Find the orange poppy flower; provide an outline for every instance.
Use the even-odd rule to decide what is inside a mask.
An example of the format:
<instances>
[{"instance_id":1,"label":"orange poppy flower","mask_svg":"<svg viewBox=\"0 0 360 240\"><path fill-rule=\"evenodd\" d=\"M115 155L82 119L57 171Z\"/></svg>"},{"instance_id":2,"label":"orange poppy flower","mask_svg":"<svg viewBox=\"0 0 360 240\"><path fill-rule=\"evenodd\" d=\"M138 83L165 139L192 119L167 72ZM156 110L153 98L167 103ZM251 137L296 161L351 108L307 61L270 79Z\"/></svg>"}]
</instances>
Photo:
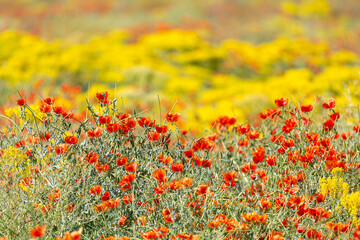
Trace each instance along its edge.
<instances>
[{"instance_id":1,"label":"orange poppy flower","mask_svg":"<svg viewBox=\"0 0 360 240\"><path fill-rule=\"evenodd\" d=\"M100 185L96 185L96 186L90 188L89 191L91 195L95 196L100 194L102 190L102 187Z\"/></svg>"},{"instance_id":2,"label":"orange poppy flower","mask_svg":"<svg viewBox=\"0 0 360 240\"><path fill-rule=\"evenodd\" d=\"M269 200L262 198L261 201L261 209L264 209L269 210L272 205L272 202Z\"/></svg>"},{"instance_id":3,"label":"orange poppy flower","mask_svg":"<svg viewBox=\"0 0 360 240\"><path fill-rule=\"evenodd\" d=\"M30 233L32 237L41 237L45 235L46 230L46 226L42 225L39 225L32 229L30 229Z\"/></svg>"},{"instance_id":4,"label":"orange poppy flower","mask_svg":"<svg viewBox=\"0 0 360 240\"><path fill-rule=\"evenodd\" d=\"M268 165L272 166L276 166L277 165L276 160L277 159L276 156L267 156L269 157L265 157L267 158L265 159Z\"/></svg>"},{"instance_id":5,"label":"orange poppy flower","mask_svg":"<svg viewBox=\"0 0 360 240\"><path fill-rule=\"evenodd\" d=\"M76 137L77 136L66 136L65 139L65 143L69 144L73 144L73 145L77 144L78 140Z\"/></svg>"},{"instance_id":6,"label":"orange poppy flower","mask_svg":"<svg viewBox=\"0 0 360 240\"><path fill-rule=\"evenodd\" d=\"M242 172L247 173L251 170L255 171L257 167L258 166L254 163L246 163L241 169Z\"/></svg>"},{"instance_id":7,"label":"orange poppy flower","mask_svg":"<svg viewBox=\"0 0 360 240\"><path fill-rule=\"evenodd\" d=\"M71 240L76 240L81 239L81 235L83 230L83 228L78 229L80 230L74 231L70 234L71 238Z\"/></svg>"},{"instance_id":8,"label":"orange poppy flower","mask_svg":"<svg viewBox=\"0 0 360 240\"><path fill-rule=\"evenodd\" d=\"M96 138L101 137L103 133L103 129L101 127L97 127L95 130L91 129L90 128L87 132L88 137L91 138Z\"/></svg>"},{"instance_id":9,"label":"orange poppy flower","mask_svg":"<svg viewBox=\"0 0 360 240\"><path fill-rule=\"evenodd\" d=\"M181 181L174 179L176 180L171 181L173 182L168 183L169 186L171 190L175 190L183 188L183 187L180 182Z\"/></svg>"},{"instance_id":10,"label":"orange poppy flower","mask_svg":"<svg viewBox=\"0 0 360 240\"><path fill-rule=\"evenodd\" d=\"M128 172L135 172L138 168L140 166L139 163L135 162L131 162L127 164L125 164L125 170Z\"/></svg>"},{"instance_id":11,"label":"orange poppy flower","mask_svg":"<svg viewBox=\"0 0 360 240\"><path fill-rule=\"evenodd\" d=\"M59 155L62 154L66 152L68 148L68 145L66 144L58 144L60 145L56 145L53 147L55 151L55 153Z\"/></svg>"},{"instance_id":12,"label":"orange poppy flower","mask_svg":"<svg viewBox=\"0 0 360 240\"><path fill-rule=\"evenodd\" d=\"M260 135L258 131L257 130L253 130L248 133L248 138L251 139L257 139L259 136Z\"/></svg>"},{"instance_id":13,"label":"orange poppy flower","mask_svg":"<svg viewBox=\"0 0 360 240\"><path fill-rule=\"evenodd\" d=\"M151 141L155 141L160 139L160 133L156 132L149 132L148 135L148 139Z\"/></svg>"},{"instance_id":14,"label":"orange poppy flower","mask_svg":"<svg viewBox=\"0 0 360 240\"><path fill-rule=\"evenodd\" d=\"M155 193L159 194L163 194L165 191L165 186L164 185L160 185L160 186L154 188Z\"/></svg>"},{"instance_id":15,"label":"orange poppy flower","mask_svg":"<svg viewBox=\"0 0 360 240\"><path fill-rule=\"evenodd\" d=\"M50 194L49 195L48 197L49 201L56 202L60 200L61 194L59 190L55 190L55 192Z\"/></svg>"},{"instance_id":16,"label":"orange poppy flower","mask_svg":"<svg viewBox=\"0 0 360 240\"><path fill-rule=\"evenodd\" d=\"M99 155L98 154L94 152L92 152L88 153L85 157L85 160L90 164L97 162L97 161L99 157Z\"/></svg>"},{"instance_id":17,"label":"orange poppy flower","mask_svg":"<svg viewBox=\"0 0 360 240\"><path fill-rule=\"evenodd\" d=\"M133 182L135 179L135 174L130 174L128 175L124 175L126 176L122 177L122 181L127 182Z\"/></svg>"},{"instance_id":18,"label":"orange poppy flower","mask_svg":"<svg viewBox=\"0 0 360 240\"><path fill-rule=\"evenodd\" d=\"M181 179L180 182L183 186L190 187L192 185L193 179L191 178L185 177Z\"/></svg>"},{"instance_id":19,"label":"orange poppy flower","mask_svg":"<svg viewBox=\"0 0 360 240\"><path fill-rule=\"evenodd\" d=\"M231 184L232 187L236 185L235 179L236 171L231 171L233 172L230 172L223 174L223 177L224 181L223 182L228 186L230 186Z\"/></svg>"},{"instance_id":20,"label":"orange poppy flower","mask_svg":"<svg viewBox=\"0 0 360 240\"><path fill-rule=\"evenodd\" d=\"M119 227L120 226L124 226L125 224L125 222L127 218L126 216L122 216L122 218L121 216L118 222Z\"/></svg>"},{"instance_id":21,"label":"orange poppy flower","mask_svg":"<svg viewBox=\"0 0 360 240\"><path fill-rule=\"evenodd\" d=\"M142 216L138 217L138 220L141 224L143 226L146 224L147 220L146 216Z\"/></svg>"},{"instance_id":22,"label":"orange poppy flower","mask_svg":"<svg viewBox=\"0 0 360 240\"><path fill-rule=\"evenodd\" d=\"M173 172L182 172L184 169L184 165L181 163L175 163L177 164L172 164L171 169Z\"/></svg>"},{"instance_id":23,"label":"orange poppy flower","mask_svg":"<svg viewBox=\"0 0 360 240\"><path fill-rule=\"evenodd\" d=\"M173 158L170 156L168 156L165 158L164 154L160 154L158 157L159 161L165 164L171 163L173 162Z\"/></svg>"},{"instance_id":24,"label":"orange poppy flower","mask_svg":"<svg viewBox=\"0 0 360 240\"><path fill-rule=\"evenodd\" d=\"M197 195L201 195L206 193L208 188L208 186L206 185L200 185L199 187L195 188L196 192Z\"/></svg>"},{"instance_id":25,"label":"orange poppy flower","mask_svg":"<svg viewBox=\"0 0 360 240\"><path fill-rule=\"evenodd\" d=\"M165 182L167 181L166 174L165 170L162 169L158 169L154 171L152 175L155 179L157 179L159 183Z\"/></svg>"}]
</instances>

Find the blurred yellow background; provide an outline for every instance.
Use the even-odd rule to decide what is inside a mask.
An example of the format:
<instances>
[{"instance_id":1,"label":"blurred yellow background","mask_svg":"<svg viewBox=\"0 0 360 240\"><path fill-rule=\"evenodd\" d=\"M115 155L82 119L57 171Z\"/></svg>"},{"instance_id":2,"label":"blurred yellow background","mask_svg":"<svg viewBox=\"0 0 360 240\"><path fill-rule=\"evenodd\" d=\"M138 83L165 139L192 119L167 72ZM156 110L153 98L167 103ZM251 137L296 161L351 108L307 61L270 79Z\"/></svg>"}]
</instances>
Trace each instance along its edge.
<instances>
[{"instance_id":1,"label":"blurred yellow background","mask_svg":"<svg viewBox=\"0 0 360 240\"><path fill-rule=\"evenodd\" d=\"M141 110L152 107L149 113L158 115L158 95L165 109L169 110L178 99L175 110L182 112L187 127L198 129L208 128L210 122L220 115L236 116L239 121L255 121L259 113L268 107L273 107L274 98L287 97L297 103L311 104L334 96L345 113L349 108L356 108L360 102L358 87L360 75L359 60L360 19L359 2L355 0L309 0L295 1L283 0L265 1L223 0L173 1L155 0L117 1L83 0L70 1L0 0L0 77L3 111L10 115L9 105L13 105L17 89L34 101L47 94L59 96L58 104L81 111L85 110L85 99L95 97L96 92L109 90L111 98L117 98L126 106L126 110L134 109Z\"/></svg>"}]
</instances>

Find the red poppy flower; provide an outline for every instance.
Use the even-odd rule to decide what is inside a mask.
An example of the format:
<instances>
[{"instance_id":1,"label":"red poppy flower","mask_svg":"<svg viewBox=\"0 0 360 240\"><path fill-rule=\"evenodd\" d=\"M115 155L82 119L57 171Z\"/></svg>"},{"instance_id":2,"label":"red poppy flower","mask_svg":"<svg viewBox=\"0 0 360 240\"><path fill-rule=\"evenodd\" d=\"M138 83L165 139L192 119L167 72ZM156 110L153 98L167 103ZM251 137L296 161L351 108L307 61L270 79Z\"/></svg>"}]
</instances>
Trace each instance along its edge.
<instances>
[{"instance_id":1,"label":"red poppy flower","mask_svg":"<svg viewBox=\"0 0 360 240\"><path fill-rule=\"evenodd\" d=\"M175 163L177 164L172 164L171 169L173 172L182 172L184 169L184 165L181 163Z\"/></svg>"},{"instance_id":2,"label":"red poppy flower","mask_svg":"<svg viewBox=\"0 0 360 240\"><path fill-rule=\"evenodd\" d=\"M109 124L111 121L111 117L109 116L99 116L99 120L100 124Z\"/></svg>"},{"instance_id":3,"label":"red poppy flower","mask_svg":"<svg viewBox=\"0 0 360 240\"><path fill-rule=\"evenodd\" d=\"M257 130L253 130L249 132L248 135L249 139L257 139L259 136L259 132Z\"/></svg>"},{"instance_id":4,"label":"red poppy flower","mask_svg":"<svg viewBox=\"0 0 360 240\"><path fill-rule=\"evenodd\" d=\"M162 126L156 126L155 128L158 133L166 133L168 129L168 126L164 125Z\"/></svg>"},{"instance_id":5,"label":"red poppy flower","mask_svg":"<svg viewBox=\"0 0 360 240\"><path fill-rule=\"evenodd\" d=\"M192 158L194 155L194 150L186 150L188 151L184 151L184 155L188 158Z\"/></svg>"},{"instance_id":6,"label":"red poppy flower","mask_svg":"<svg viewBox=\"0 0 360 240\"><path fill-rule=\"evenodd\" d=\"M149 132L148 135L148 139L151 141L155 141L160 139L160 133L156 132Z\"/></svg>"},{"instance_id":7,"label":"red poppy flower","mask_svg":"<svg viewBox=\"0 0 360 240\"><path fill-rule=\"evenodd\" d=\"M120 217L120 218L118 222L119 227L120 226L124 226L125 224L125 220L126 222L127 217L124 216Z\"/></svg>"},{"instance_id":8,"label":"red poppy flower","mask_svg":"<svg viewBox=\"0 0 360 240\"><path fill-rule=\"evenodd\" d=\"M330 109L335 107L335 100L334 99L330 99L329 98L328 103L323 103L322 105L324 109Z\"/></svg>"},{"instance_id":9,"label":"red poppy flower","mask_svg":"<svg viewBox=\"0 0 360 240\"><path fill-rule=\"evenodd\" d=\"M305 106L301 106L301 111L304 112L309 112L313 110L313 106L311 105L303 105Z\"/></svg>"},{"instance_id":10,"label":"red poppy flower","mask_svg":"<svg viewBox=\"0 0 360 240\"><path fill-rule=\"evenodd\" d=\"M334 121L333 119L329 119L323 123L323 127L324 131L331 131L333 129L334 125Z\"/></svg>"},{"instance_id":11,"label":"red poppy flower","mask_svg":"<svg viewBox=\"0 0 360 240\"><path fill-rule=\"evenodd\" d=\"M223 175L223 180L224 178L223 182L228 186L234 187L236 184L235 179L236 171L231 171L233 172L228 172L224 174Z\"/></svg>"},{"instance_id":12,"label":"red poppy flower","mask_svg":"<svg viewBox=\"0 0 360 240\"><path fill-rule=\"evenodd\" d=\"M109 96L108 92L103 92L99 93L96 93L96 96L100 103L102 103L107 104L108 102L108 96Z\"/></svg>"},{"instance_id":13,"label":"red poppy flower","mask_svg":"<svg viewBox=\"0 0 360 240\"><path fill-rule=\"evenodd\" d=\"M55 100L55 98L53 97L48 97L42 100L44 101L44 102L49 105L53 105Z\"/></svg>"},{"instance_id":14,"label":"red poppy flower","mask_svg":"<svg viewBox=\"0 0 360 240\"><path fill-rule=\"evenodd\" d=\"M128 163L128 159L126 157L122 157L115 160L116 165L121 166L122 166Z\"/></svg>"},{"instance_id":15,"label":"red poppy flower","mask_svg":"<svg viewBox=\"0 0 360 240\"><path fill-rule=\"evenodd\" d=\"M265 154L265 148L263 147L257 147L254 152L253 150L252 152L251 152L253 156L253 162L256 164L260 163L264 158Z\"/></svg>"},{"instance_id":16,"label":"red poppy flower","mask_svg":"<svg viewBox=\"0 0 360 240\"><path fill-rule=\"evenodd\" d=\"M125 164L125 170L128 172L135 172L138 168L140 166L139 163L133 162L128 163L130 164Z\"/></svg>"},{"instance_id":17,"label":"red poppy flower","mask_svg":"<svg viewBox=\"0 0 360 240\"><path fill-rule=\"evenodd\" d=\"M250 125L248 124L244 124L246 125L243 125L237 128L239 133L242 134L248 133L250 130Z\"/></svg>"},{"instance_id":18,"label":"red poppy flower","mask_svg":"<svg viewBox=\"0 0 360 240\"><path fill-rule=\"evenodd\" d=\"M276 106L281 107L285 107L288 103L288 99L286 98L282 98L280 99L276 99L275 102Z\"/></svg>"},{"instance_id":19,"label":"red poppy flower","mask_svg":"<svg viewBox=\"0 0 360 240\"><path fill-rule=\"evenodd\" d=\"M276 156L269 156L265 159L267 163L267 164L271 166L276 166L277 165L276 160Z\"/></svg>"},{"instance_id":20,"label":"red poppy flower","mask_svg":"<svg viewBox=\"0 0 360 240\"><path fill-rule=\"evenodd\" d=\"M53 106L52 108L54 113L57 114L61 114L63 112L63 108L60 104L60 106Z\"/></svg>"},{"instance_id":21,"label":"red poppy flower","mask_svg":"<svg viewBox=\"0 0 360 240\"><path fill-rule=\"evenodd\" d=\"M66 144L58 144L60 145L56 145L53 147L56 153L57 154L59 155L65 153L67 151L68 145Z\"/></svg>"},{"instance_id":22,"label":"red poppy flower","mask_svg":"<svg viewBox=\"0 0 360 240\"><path fill-rule=\"evenodd\" d=\"M353 127L353 131L359 133L360 131L360 125L356 125Z\"/></svg>"},{"instance_id":23,"label":"red poppy flower","mask_svg":"<svg viewBox=\"0 0 360 240\"><path fill-rule=\"evenodd\" d=\"M330 118L335 121L336 119L337 121L340 117L340 114L338 113L334 113L330 115Z\"/></svg>"},{"instance_id":24,"label":"red poppy flower","mask_svg":"<svg viewBox=\"0 0 360 240\"><path fill-rule=\"evenodd\" d=\"M20 148L24 146L25 146L25 141L23 140L16 142L15 145L16 148Z\"/></svg>"},{"instance_id":25,"label":"red poppy flower","mask_svg":"<svg viewBox=\"0 0 360 240\"><path fill-rule=\"evenodd\" d=\"M153 122L150 117L144 117L142 118L141 118L137 121L140 126L143 127L151 127L155 126L155 119Z\"/></svg>"},{"instance_id":26,"label":"red poppy flower","mask_svg":"<svg viewBox=\"0 0 360 240\"><path fill-rule=\"evenodd\" d=\"M182 129L181 131L180 129L180 133L183 135L185 135L190 131L186 129Z\"/></svg>"},{"instance_id":27,"label":"red poppy flower","mask_svg":"<svg viewBox=\"0 0 360 240\"><path fill-rule=\"evenodd\" d=\"M66 136L65 139L65 143L69 144L73 144L73 145L77 144L78 140L77 140L76 136Z\"/></svg>"},{"instance_id":28,"label":"red poppy flower","mask_svg":"<svg viewBox=\"0 0 360 240\"><path fill-rule=\"evenodd\" d=\"M26 103L26 98L22 98L18 100L17 99L17 104L20 106L24 106Z\"/></svg>"},{"instance_id":29,"label":"red poppy flower","mask_svg":"<svg viewBox=\"0 0 360 240\"><path fill-rule=\"evenodd\" d=\"M103 129L101 127L97 127L97 128L93 130L94 129L89 129L87 132L88 137L91 138L96 138L101 137L103 133Z\"/></svg>"},{"instance_id":30,"label":"red poppy flower","mask_svg":"<svg viewBox=\"0 0 360 240\"><path fill-rule=\"evenodd\" d=\"M73 113L69 111L63 110L61 113L61 116L62 114L63 118L68 119L72 118L74 115Z\"/></svg>"},{"instance_id":31,"label":"red poppy flower","mask_svg":"<svg viewBox=\"0 0 360 240\"><path fill-rule=\"evenodd\" d=\"M177 122L181 115L180 113L173 113L175 114L171 113L167 113L166 116L166 120L169 122Z\"/></svg>"},{"instance_id":32,"label":"red poppy flower","mask_svg":"<svg viewBox=\"0 0 360 240\"><path fill-rule=\"evenodd\" d=\"M109 133L111 133L118 132L119 130L119 123L112 123L111 125L111 123L107 125L106 128Z\"/></svg>"},{"instance_id":33,"label":"red poppy flower","mask_svg":"<svg viewBox=\"0 0 360 240\"><path fill-rule=\"evenodd\" d=\"M94 152L92 152L88 153L85 157L85 160L90 164L97 162L97 161L99 157L99 155L98 154Z\"/></svg>"},{"instance_id":34,"label":"red poppy flower","mask_svg":"<svg viewBox=\"0 0 360 240\"><path fill-rule=\"evenodd\" d=\"M110 193L109 192L105 192L102 196L101 199L103 202L109 200L110 198Z\"/></svg>"},{"instance_id":35,"label":"red poppy flower","mask_svg":"<svg viewBox=\"0 0 360 240\"><path fill-rule=\"evenodd\" d=\"M40 111L43 113L49 113L52 109L50 105L44 104L40 106Z\"/></svg>"},{"instance_id":36,"label":"red poppy flower","mask_svg":"<svg viewBox=\"0 0 360 240\"><path fill-rule=\"evenodd\" d=\"M199 187L195 188L196 192L197 195L201 195L206 193L208 189L208 186L206 185L200 185Z\"/></svg>"}]
</instances>

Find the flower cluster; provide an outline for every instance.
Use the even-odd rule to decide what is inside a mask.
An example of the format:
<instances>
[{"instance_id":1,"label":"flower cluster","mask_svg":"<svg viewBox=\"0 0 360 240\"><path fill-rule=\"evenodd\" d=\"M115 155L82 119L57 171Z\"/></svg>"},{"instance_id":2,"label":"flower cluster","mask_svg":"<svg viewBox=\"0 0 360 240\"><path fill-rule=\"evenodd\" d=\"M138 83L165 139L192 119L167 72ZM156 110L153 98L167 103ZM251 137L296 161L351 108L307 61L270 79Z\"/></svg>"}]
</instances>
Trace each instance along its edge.
<instances>
[{"instance_id":1,"label":"flower cluster","mask_svg":"<svg viewBox=\"0 0 360 240\"><path fill-rule=\"evenodd\" d=\"M40 103L51 108L44 113L48 121L38 118L27 104L22 105L19 119L24 124L8 129L13 138L4 137L0 168L1 202L12 199L4 208L0 216L7 226L0 231L8 238L80 239L80 237L95 239L207 239L211 238L222 239L284 239L288 238L329 239L348 236L358 240L360 226L358 221L359 197L358 182L352 176L360 170L354 142L358 140L360 126L354 125L351 131L344 129L345 138L341 132L341 115L337 112L334 98L319 104L329 114L324 118L311 120L309 114L316 105L296 107L286 98L275 99L275 108L268 111L277 114L259 115L259 126L239 122L234 117L222 116L215 120L212 131L204 136L191 136L177 125L182 118L179 113L169 112L158 120L145 115L125 113L120 111L108 92L97 93L98 106L89 105L87 118L75 118L76 113L70 117L58 114L56 98L44 98ZM333 128L324 129L324 121L333 120ZM28 119L29 113L34 119Z\"/></svg>"}]
</instances>

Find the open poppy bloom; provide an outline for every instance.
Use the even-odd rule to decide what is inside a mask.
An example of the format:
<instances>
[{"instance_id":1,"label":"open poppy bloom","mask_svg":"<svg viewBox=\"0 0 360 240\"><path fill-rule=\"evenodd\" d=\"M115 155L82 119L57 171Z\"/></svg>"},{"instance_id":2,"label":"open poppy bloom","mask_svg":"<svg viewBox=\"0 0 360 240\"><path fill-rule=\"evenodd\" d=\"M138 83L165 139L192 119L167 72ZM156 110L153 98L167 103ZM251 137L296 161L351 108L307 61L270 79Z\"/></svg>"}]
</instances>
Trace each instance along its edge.
<instances>
[{"instance_id":1,"label":"open poppy bloom","mask_svg":"<svg viewBox=\"0 0 360 240\"><path fill-rule=\"evenodd\" d=\"M223 174L223 177L224 181L223 182L228 186L232 185L230 186L234 187L236 184L235 179L236 171L231 171L233 172L230 172Z\"/></svg>"},{"instance_id":2,"label":"open poppy bloom","mask_svg":"<svg viewBox=\"0 0 360 240\"><path fill-rule=\"evenodd\" d=\"M331 109L335 107L335 100L333 99L329 99L327 103L323 103L322 105L324 109Z\"/></svg>"},{"instance_id":3,"label":"open poppy bloom","mask_svg":"<svg viewBox=\"0 0 360 240\"><path fill-rule=\"evenodd\" d=\"M167 113L166 115L166 119L167 121L172 123L173 122L177 122L181 115L180 113L173 113L175 114L171 113Z\"/></svg>"},{"instance_id":4,"label":"open poppy bloom","mask_svg":"<svg viewBox=\"0 0 360 240\"><path fill-rule=\"evenodd\" d=\"M30 233L32 237L41 237L45 235L46 230L46 226L42 225L39 225L32 229L30 229Z\"/></svg>"},{"instance_id":5,"label":"open poppy bloom","mask_svg":"<svg viewBox=\"0 0 360 240\"><path fill-rule=\"evenodd\" d=\"M275 102L276 106L281 107L285 107L288 103L288 99L286 98L279 98L281 99L276 99Z\"/></svg>"},{"instance_id":6,"label":"open poppy bloom","mask_svg":"<svg viewBox=\"0 0 360 240\"><path fill-rule=\"evenodd\" d=\"M26 98L22 98L18 100L17 99L17 104L20 106L24 106L26 103Z\"/></svg>"},{"instance_id":7,"label":"open poppy bloom","mask_svg":"<svg viewBox=\"0 0 360 240\"><path fill-rule=\"evenodd\" d=\"M158 169L154 171L152 175L155 179L157 179L159 183L165 182L167 181L166 174L165 170L162 169Z\"/></svg>"}]
</instances>

